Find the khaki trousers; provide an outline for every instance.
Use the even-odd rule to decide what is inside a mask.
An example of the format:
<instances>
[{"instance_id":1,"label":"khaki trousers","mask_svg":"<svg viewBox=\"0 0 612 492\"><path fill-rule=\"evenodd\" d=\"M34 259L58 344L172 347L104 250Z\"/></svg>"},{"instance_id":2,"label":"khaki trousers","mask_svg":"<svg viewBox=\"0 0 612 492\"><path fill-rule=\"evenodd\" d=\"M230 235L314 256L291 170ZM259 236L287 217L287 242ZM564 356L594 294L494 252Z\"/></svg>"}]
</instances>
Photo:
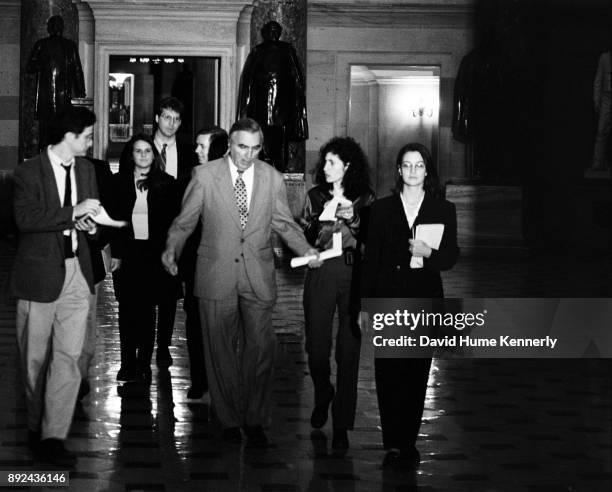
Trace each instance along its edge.
<instances>
[{"instance_id":1,"label":"khaki trousers","mask_svg":"<svg viewBox=\"0 0 612 492\"><path fill-rule=\"evenodd\" d=\"M40 430L42 439L50 438L65 439L69 432L81 379L78 363L82 348L85 334L90 301L90 291L79 265L77 258L65 259L66 274L61 292L56 301L48 303L35 302L21 299L17 301L17 338L25 387L29 429L35 431Z\"/></svg>"},{"instance_id":2,"label":"khaki trousers","mask_svg":"<svg viewBox=\"0 0 612 492\"><path fill-rule=\"evenodd\" d=\"M81 378L87 380L89 375L89 370L94 358L97 339L97 309L99 292L102 282L100 282L95 285L95 294L90 294L90 304L87 319L86 332L81 355L78 362L81 375Z\"/></svg>"}]
</instances>

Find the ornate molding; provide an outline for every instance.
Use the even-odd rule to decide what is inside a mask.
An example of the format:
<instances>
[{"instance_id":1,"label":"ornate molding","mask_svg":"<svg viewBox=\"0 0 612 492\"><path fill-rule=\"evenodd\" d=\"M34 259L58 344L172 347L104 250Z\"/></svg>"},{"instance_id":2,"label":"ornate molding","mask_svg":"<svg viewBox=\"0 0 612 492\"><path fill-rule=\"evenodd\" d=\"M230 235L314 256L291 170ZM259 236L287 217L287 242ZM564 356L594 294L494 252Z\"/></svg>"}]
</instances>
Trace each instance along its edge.
<instances>
[{"instance_id":1,"label":"ornate molding","mask_svg":"<svg viewBox=\"0 0 612 492\"><path fill-rule=\"evenodd\" d=\"M227 0L223 1L213 0L177 0L173 1L161 0L88 0L87 2L93 11L96 19L106 19L110 20L117 19L152 20L164 18L211 21L236 21L244 7L251 5L252 1ZM73 0L74 3L81 3L81 0Z\"/></svg>"},{"instance_id":2,"label":"ornate molding","mask_svg":"<svg viewBox=\"0 0 612 492\"><path fill-rule=\"evenodd\" d=\"M309 2L308 14L311 27L375 27L380 28L401 26L414 27L464 27L473 23L474 5L474 0L453 0L445 1L441 0L419 1L408 0L400 1L357 1L339 0L323 2L319 0Z\"/></svg>"}]
</instances>

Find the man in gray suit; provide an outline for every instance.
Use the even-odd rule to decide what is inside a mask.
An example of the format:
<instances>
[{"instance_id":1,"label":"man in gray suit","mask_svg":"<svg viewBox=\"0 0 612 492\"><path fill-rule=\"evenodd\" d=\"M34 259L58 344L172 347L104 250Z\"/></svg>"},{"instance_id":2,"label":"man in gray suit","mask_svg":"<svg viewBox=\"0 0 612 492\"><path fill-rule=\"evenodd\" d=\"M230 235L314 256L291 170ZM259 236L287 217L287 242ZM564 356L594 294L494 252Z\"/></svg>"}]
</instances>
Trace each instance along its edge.
<instances>
[{"instance_id":1,"label":"man in gray suit","mask_svg":"<svg viewBox=\"0 0 612 492\"><path fill-rule=\"evenodd\" d=\"M16 167L14 177L14 211L19 237L12 278L13 293L17 299L17 338L25 386L30 448L43 460L59 466L73 466L77 458L63 446L69 431L81 380L78 362L82 350L91 295L95 292L88 236L96 232L96 226L90 216L97 214L100 206L94 168L83 156L92 145L94 114L86 108L70 106L54 117L50 135L51 145L36 157Z\"/></svg>"},{"instance_id":2,"label":"man in gray suit","mask_svg":"<svg viewBox=\"0 0 612 492\"><path fill-rule=\"evenodd\" d=\"M230 151L227 156L195 168L183 199L182 209L169 230L166 249L161 260L170 273L177 274L176 260L180 255L185 242L201 217L203 227L198 253L194 293L199 302L204 341L206 368L212 403L223 428L223 439L230 442L241 442L243 428L250 444L263 447L269 443L262 427L267 423L270 404L272 376L276 341L272 326L271 314L276 297L276 283L270 234L273 230L299 255L316 254L291 216L283 176L271 166L257 159L263 143L263 136L259 124L248 117L235 122L230 131Z\"/></svg>"}]
</instances>

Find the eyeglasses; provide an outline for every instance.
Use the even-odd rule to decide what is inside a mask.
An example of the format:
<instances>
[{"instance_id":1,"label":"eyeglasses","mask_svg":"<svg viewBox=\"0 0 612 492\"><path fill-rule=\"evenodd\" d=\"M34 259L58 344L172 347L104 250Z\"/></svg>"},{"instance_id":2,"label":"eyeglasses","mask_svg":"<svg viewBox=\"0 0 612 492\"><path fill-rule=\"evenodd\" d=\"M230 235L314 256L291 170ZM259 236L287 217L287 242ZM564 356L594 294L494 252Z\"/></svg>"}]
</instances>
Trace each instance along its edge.
<instances>
[{"instance_id":1,"label":"eyeglasses","mask_svg":"<svg viewBox=\"0 0 612 492\"><path fill-rule=\"evenodd\" d=\"M181 119L180 116L173 117L173 116L167 113L162 113L160 117L167 123L177 123L177 124L181 123Z\"/></svg>"},{"instance_id":2,"label":"eyeglasses","mask_svg":"<svg viewBox=\"0 0 612 492\"><path fill-rule=\"evenodd\" d=\"M404 170L412 170L421 171L425 170L426 166L425 165L421 160L420 162L414 163L406 162L402 162L401 167Z\"/></svg>"}]
</instances>

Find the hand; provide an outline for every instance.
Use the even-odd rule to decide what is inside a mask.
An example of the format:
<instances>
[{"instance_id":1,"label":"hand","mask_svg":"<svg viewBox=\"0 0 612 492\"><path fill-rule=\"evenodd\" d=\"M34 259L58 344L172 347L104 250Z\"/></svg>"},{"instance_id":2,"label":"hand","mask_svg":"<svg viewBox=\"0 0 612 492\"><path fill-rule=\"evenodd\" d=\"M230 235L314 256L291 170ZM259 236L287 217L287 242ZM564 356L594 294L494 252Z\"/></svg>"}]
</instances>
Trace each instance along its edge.
<instances>
[{"instance_id":1,"label":"hand","mask_svg":"<svg viewBox=\"0 0 612 492\"><path fill-rule=\"evenodd\" d=\"M161 260L163 265L167 272L173 276L176 276L178 273L178 266L176 262L176 257L174 249L169 247L162 253Z\"/></svg>"},{"instance_id":2,"label":"hand","mask_svg":"<svg viewBox=\"0 0 612 492\"><path fill-rule=\"evenodd\" d=\"M82 217L86 215L90 215L94 216L98 214L101 205L99 199L86 199L74 206L74 217L78 218Z\"/></svg>"},{"instance_id":3,"label":"hand","mask_svg":"<svg viewBox=\"0 0 612 492\"><path fill-rule=\"evenodd\" d=\"M305 256L316 256L316 258L308 262L308 267L311 268L318 268L323 264L323 260L320 259L320 254L318 250L314 248L311 248L306 252Z\"/></svg>"},{"instance_id":4,"label":"hand","mask_svg":"<svg viewBox=\"0 0 612 492\"><path fill-rule=\"evenodd\" d=\"M338 206L337 210L336 211L336 217L340 219L349 220L353 219L354 213L353 207L354 206L351 205L347 206Z\"/></svg>"},{"instance_id":5,"label":"hand","mask_svg":"<svg viewBox=\"0 0 612 492\"><path fill-rule=\"evenodd\" d=\"M414 257L420 257L429 258L431 254L432 250L425 242L419 239L410 239L409 241L410 247L409 245L409 250Z\"/></svg>"},{"instance_id":6,"label":"hand","mask_svg":"<svg viewBox=\"0 0 612 492\"><path fill-rule=\"evenodd\" d=\"M117 258L112 258L111 261L110 267L110 271L111 273L121 268L121 266L122 260Z\"/></svg>"},{"instance_id":7,"label":"hand","mask_svg":"<svg viewBox=\"0 0 612 492\"><path fill-rule=\"evenodd\" d=\"M76 229L80 231L85 231L91 234L95 234L97 230L97 223L88 215L86 215L76 220L74 224Z\"/></svg>"}]
</instances>

